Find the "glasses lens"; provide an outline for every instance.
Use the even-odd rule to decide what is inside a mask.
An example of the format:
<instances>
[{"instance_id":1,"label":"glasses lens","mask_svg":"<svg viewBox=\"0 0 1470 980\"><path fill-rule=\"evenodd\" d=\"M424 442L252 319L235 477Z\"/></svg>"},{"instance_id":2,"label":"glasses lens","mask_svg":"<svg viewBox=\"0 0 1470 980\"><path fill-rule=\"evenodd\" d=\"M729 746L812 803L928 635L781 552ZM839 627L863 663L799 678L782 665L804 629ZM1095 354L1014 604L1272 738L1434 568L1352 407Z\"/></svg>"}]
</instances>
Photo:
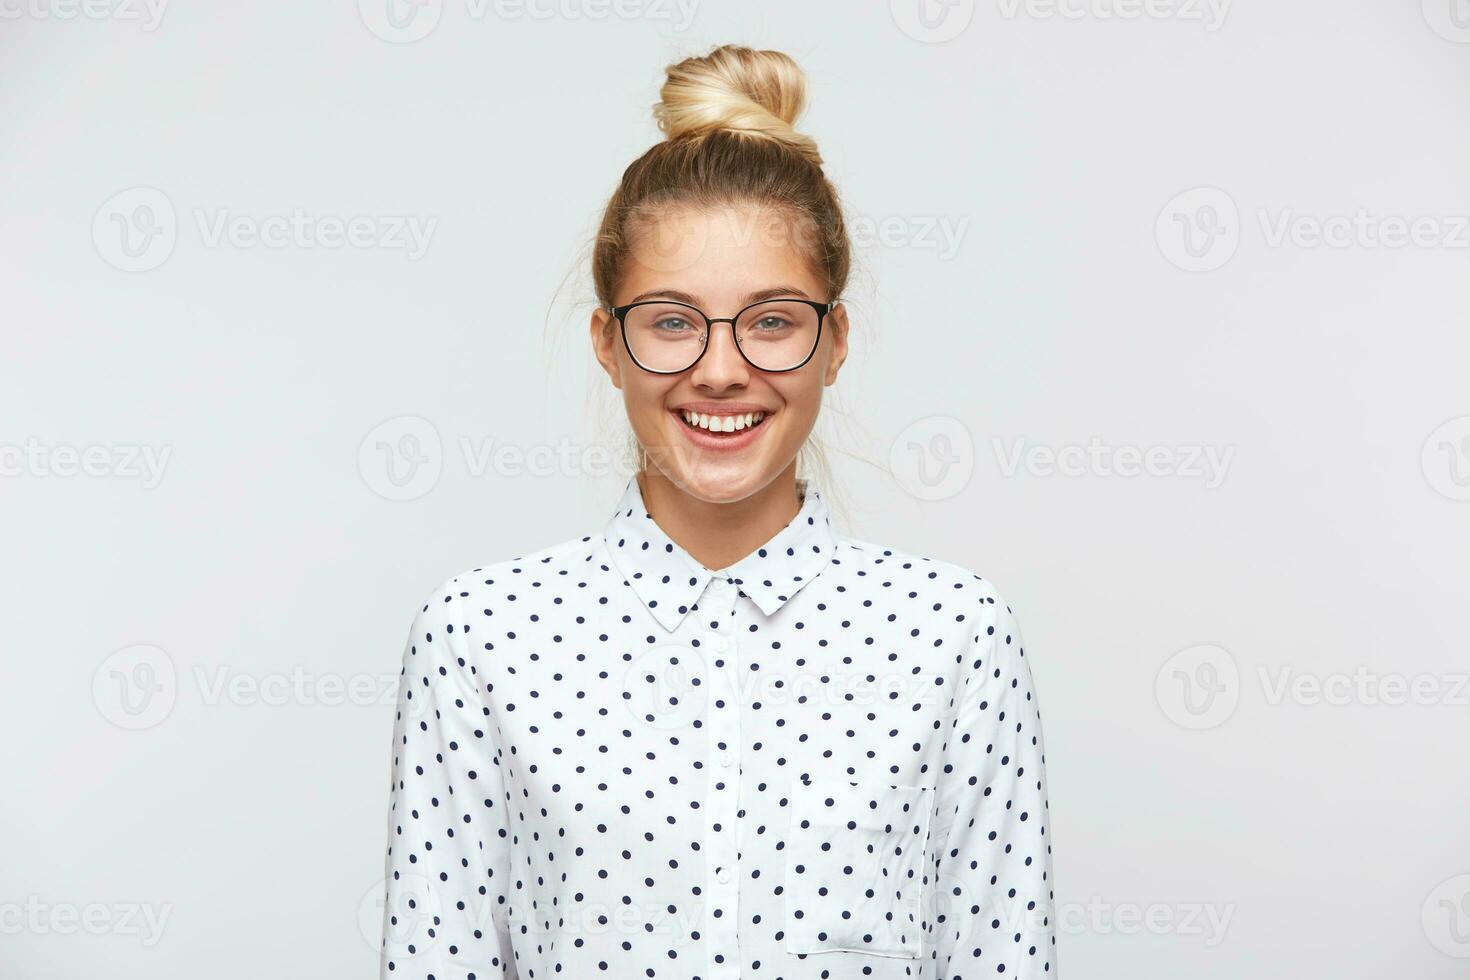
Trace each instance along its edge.
<instances>
[{"instance_id":1,"label":"glasses lens","mask_svg":"<svg viewBox=\"0 0 1470 980\"><path fill-rule=\"evenodd\" d=\"M704 346L705 321L696 309L676 303L655 303L635 307L627 312L624 319L627 341L634 358L648 370L674 372L685 370L700 356Z\"/></svg>"},{"instance_id":2,"label":"glasses lens","mask_svg":"<svg viewBox=\"0 0 1470 980\"><path fill-rule=\"evenodd\" d=\"M752 364L763 370L772 371L789 370L804 362L812 352L817 342L819 315L816 309L804 303L775 300L750 308L742 313L736 323L736 333L741 350Z\"/></svg>"}]
</instances>

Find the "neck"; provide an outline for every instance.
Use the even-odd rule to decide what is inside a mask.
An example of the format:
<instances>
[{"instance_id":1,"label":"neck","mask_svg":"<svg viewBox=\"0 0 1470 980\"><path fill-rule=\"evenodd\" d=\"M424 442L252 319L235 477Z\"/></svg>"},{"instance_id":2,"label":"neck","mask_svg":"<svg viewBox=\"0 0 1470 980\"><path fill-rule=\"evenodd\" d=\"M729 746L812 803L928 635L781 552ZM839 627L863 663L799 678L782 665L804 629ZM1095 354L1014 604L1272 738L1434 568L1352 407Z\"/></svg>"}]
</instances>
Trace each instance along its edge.
<instances>
[{"instance_id":1,"label":"neck","mask_svg":"<svg viewBox=\"0 0 1470 980\"><path fill-rule=\"evenodd\" d=\"M763 545L794 519L801 509L802 500L798 497L794 462L768 484L740 500L713 502L698 498L677 486L656 468L644 468L637 476L645 505L650 515L667 536L708 569L722 571L737 563Z\"/></svg>"}]
</instances>

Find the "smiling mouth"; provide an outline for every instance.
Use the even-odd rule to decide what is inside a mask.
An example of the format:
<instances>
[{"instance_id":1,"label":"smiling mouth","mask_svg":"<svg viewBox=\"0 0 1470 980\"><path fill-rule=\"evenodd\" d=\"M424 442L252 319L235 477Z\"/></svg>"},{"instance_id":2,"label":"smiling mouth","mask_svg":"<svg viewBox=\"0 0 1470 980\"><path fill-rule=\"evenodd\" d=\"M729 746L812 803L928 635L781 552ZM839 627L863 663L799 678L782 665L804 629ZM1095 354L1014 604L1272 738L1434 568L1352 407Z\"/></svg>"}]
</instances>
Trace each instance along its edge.
<instances>
[{"instance_id":1,"label":"smiling mouth","mask_svg":"<svg viewBox=\"0 0 1470 980\"><path fill-rule=\"evenodd\" d=\"M738 434L760 426L769 417L768 413L760 412L740 413L728 415L711 415L679 410L673 410L686 427L717 436Z\"/></svg>"}]
</instances>

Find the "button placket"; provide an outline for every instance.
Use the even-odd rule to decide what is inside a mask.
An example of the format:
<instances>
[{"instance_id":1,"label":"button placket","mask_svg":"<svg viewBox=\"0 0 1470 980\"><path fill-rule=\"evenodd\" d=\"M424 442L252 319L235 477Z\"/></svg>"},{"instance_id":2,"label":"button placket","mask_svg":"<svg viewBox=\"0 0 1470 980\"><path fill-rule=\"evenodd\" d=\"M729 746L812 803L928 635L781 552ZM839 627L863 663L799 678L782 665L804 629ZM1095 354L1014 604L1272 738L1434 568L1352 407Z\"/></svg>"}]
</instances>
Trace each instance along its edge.
<instances>
[{"instance_id":1,"label":"button placket","mask_svg":"<svg viewBox=\"0 0 1470 980\"><path fill-rule=\"evenodd\" d=\"M708 632L700 639L709 652L710 710L708 720L709 753L707 807L707 862L710 905L721 910L720 918L709 918L710 977L739 980L740 960L738 941L739 902L738 833L739 785L738 758L740 743L740 704L736 646L730 632L729 615L734 598L733 584L717 579L706 596L710 614L704 622Z\"/></svg>"}]
</instances>

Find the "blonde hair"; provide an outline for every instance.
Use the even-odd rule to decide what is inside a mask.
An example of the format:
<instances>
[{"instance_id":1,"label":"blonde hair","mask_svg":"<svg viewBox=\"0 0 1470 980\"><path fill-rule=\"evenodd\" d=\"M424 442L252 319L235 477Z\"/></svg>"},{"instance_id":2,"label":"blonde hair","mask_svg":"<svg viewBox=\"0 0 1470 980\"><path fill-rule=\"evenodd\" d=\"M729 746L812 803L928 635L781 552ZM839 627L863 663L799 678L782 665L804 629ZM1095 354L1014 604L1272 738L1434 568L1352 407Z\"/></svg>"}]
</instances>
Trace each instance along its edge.
<instances>
[{"instance_id":1,"label":"blonde hair","mask_svg":"<svg viewBox=\"0 0 1470 980\"><path fill-rule=\"evenodd\" d=\"M666 138L630 163L606 206L593 246L592 263L594 285L601 304L611 307L630 249L642 222L671 207L714 208L731 204L775 209L801 221L804 230L799 240L808 261L834 300L846 287L851 265L851 246L838 194L822 170L822 158L813 139L793 128L806 103L805 75L792 59L782 52L726 44L669 66L653 115Z\"/></svg>"},{"instance_id":2,"label":"blonde hair","mask_svg":"<svg viewBox=\"0 0 1470 980\"><path fill-rule=\"evenodd\" d=\"M782 52L757 50L731 45L719 46L705 56L686 59L667 68L660 102L652 110L660 130L672 141L722 129L749 134L783 144L819 166L823 163L813 138L797 132L793 125L806 106L806 78L795 62Z\"/></svg>"},{"instance_id":3,"label":"blonde hair","mask_svg":"<svg viewBox=\"0 0 1470 980\"><path fill-rule=\"evenodd\" d=\"M806 106L806 77L795 61L783 52L727 44L669 65L653 115L665 137L628 165L607 205L593 243L591 262L594 288L601 306L611 307L631 249L644 225L669 208L710 210L731 206L770 210L790 219L797 233L795 244L827 291L825 299L836 300L846 288L852 265L852 249L839 195L825 173L815 140L793 128ZM821 474L817 483L826 490L830 467L821 448L810 441L802 450ZM641 457L641 449L630 433L630 448Z\"/></svg>"}]
</instances>

